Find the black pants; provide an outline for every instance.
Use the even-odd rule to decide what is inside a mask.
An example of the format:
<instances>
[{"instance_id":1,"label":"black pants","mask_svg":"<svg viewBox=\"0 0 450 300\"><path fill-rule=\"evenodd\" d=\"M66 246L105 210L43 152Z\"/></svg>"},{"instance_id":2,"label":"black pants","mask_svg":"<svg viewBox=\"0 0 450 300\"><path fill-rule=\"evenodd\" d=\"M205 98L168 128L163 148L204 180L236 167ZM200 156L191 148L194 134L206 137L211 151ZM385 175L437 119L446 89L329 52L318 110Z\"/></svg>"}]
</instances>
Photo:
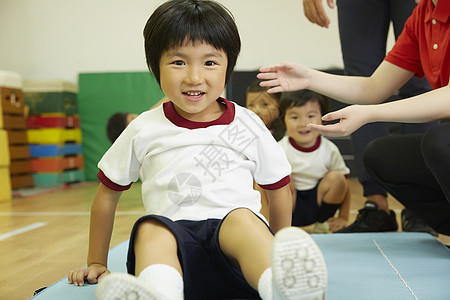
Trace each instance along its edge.
<instances>
[{"instance_id":1,"label":"black pants","mask_svg":"<svg viewBox=\"0 0 450 300\"><path fill-rule=\"evenodd\" d=\"M413 0L337 0L339 30L345 73L352 76L370 76L383 60L386 54L386 50L389 27L392 22L395 39L399 36L403 29L404 23L411 14L416 5ZM362 162L362 154L368 143L377 138L387 136L389 132L387 123L371 123L362 127L351 135L358 178L363 187L364 196L379 194L386 195L385 190L371 180L366 171ZM411 78L399 91L399 98L406 98L426 92L431 89L426 79ZM424 133L435 124L401 124L401 133Z\"/></svg>"},{"instance_id":2,"label":"black pants","mask_svg":"<svg viewBox=\"0 0 450 300\"><path fill-rule=\"evenodd\" d=\"M450 235L450 123L444 123L433 128L425 134L405 135L398 135L380 138L370 143L364 153L363 159L367 171L374 181L381 185L406 207L438 232Z\"/></svg>"}]
</instances>

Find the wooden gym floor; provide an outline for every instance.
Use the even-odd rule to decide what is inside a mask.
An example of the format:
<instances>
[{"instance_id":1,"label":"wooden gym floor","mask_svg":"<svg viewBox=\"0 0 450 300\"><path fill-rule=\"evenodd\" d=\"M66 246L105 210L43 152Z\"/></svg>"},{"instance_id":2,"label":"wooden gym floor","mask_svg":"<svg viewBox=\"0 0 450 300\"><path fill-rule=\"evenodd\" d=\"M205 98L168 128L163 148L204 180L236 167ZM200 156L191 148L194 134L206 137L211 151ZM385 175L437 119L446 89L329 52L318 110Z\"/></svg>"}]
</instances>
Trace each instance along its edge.
<instances>
[{"instance_id":1,"label":"wooden gym floor","mask_svg":"<svg viewBox=\"0 0 450 300\"><path fill-rule=\"evenodd\" d=\"M33 296L34 291L45 286L49 286L65 277L71 269L85 267L88 244L89 214L91 202L97 189L97 183L83 183L63 189L38 195L21 198L15 198L9 202L0 202L0 299L17 300L27 299ZM136 183L130 190L124 192L118 205L111 245L113 247L128 239L134 221L144 213L140 195L140 184ZM363 206L362 188L356 179L351 179L352 202L351 206L350 223L354 221L358 210ZM402 205L390 196L389 205L396 213L399 224ZM439 236L440 240L445 243L450 242L450 236Z\"/></svg>"}]
</instances>

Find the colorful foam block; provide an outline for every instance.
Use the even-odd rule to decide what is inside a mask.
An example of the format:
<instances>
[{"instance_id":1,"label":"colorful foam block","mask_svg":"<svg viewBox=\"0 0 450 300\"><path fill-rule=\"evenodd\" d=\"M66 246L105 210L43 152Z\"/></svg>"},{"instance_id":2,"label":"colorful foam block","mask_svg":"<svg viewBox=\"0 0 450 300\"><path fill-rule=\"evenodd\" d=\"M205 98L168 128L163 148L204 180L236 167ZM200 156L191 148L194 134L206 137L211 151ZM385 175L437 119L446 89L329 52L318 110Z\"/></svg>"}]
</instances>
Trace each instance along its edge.
<instances>
[{"instance_id":1,"label":"colorful foam block","mask_svg":"<svg viewBox=\"0 0 450 300\"><path fill-rule=\"evenodd\" d=\"M34 173L33 176L35 185L54 185L66 183L78 182L84 180L84 170L69 170L64 172L54 173Z\"/></svg>"},{"instance_id":2,"label":"colorful foam block","mask_svg":"<svg viewBox=\"0 0 450 300\"><path fill-rule=\"evenodd\" d=\"M18 144L28 144L28 141L27 134L26 130L15 130L9 129L7 130L9 142L11 145Z\"/></svg>"},{"instance_id":3,"label":"colorful foam block","mask_svg":"<svg viewBox=\"0 0 450 300\"><path fill-rule=\"evenodd\" d=\"M12 175L16 175L30 173L32 172L32 164L30 159L27 159L23 160L12 160L10 166L10 174Z\"/></svg>"},{"instance_id":4,"label":"colorful foam block","mask_svg":"<svg viewBox=\"0 0 450 300\"><path fill-rule=\"evenodd\" d=\"M6 167L10 165L10 153L8 140L8 136L6 131L4 130L0 130L0 167Z\"/></svg>"},{"instance_id":5,"label":"colorful foam block","mask_svg":"<svg viewBox=\"0 0 450 300\"><path fill-rule=\"evenodd\" d=\"M50 128L49 128L43 128L39 129L29 129L27 132L29 144L59 144L69 142L81 143L82 138L81 134L81 130L79 128L75 129Z\"/></svg>"},{"instance_id":6,"label":"colorful foam block","mask_svg":"<svg viewBox=\"0 0 450 300\"><path fill-rule=\"evenodd\" d=\"M30 115L40 115L46 113L65 113L71 115L78 113L77 98L78 86L74 83L62 80L24 80L23 87L25 103L30 107Z\"/></svg>"},{"instance_id":7,"label":"colorful foam block","mask_svg":"<svg viewBox=\"0 0 450 300\"><path fill-rule=\"evenodd\" d=\"M7 114L3 115L3 125L5 129L26 129L26 118L20 115L12 115Z\"/></svg>"},{"instance_id":8,"label":"colorful foam block","mask_svg":"<svg viewBox=\"0 0 450 300\"><path fill-rule=\"evenodd\" d=\"M33 187L34 185L33 175L30 173L26 174L11 175L11 185L12 189L16 189L28 187Z\"/></svg>"},{"instance_id":9,"label":"colorful foam block","mask_svg":"<svg viewBox=\"0 0 450 300\"><path fill-rule=\"evenodd\" d=\"M42 157L65 156L70 155L82 154L82 147L80 144L72 143L67 143L65 144L52 144L44 145L34 144L30 145L31 157L37 158Z\"/></svg>"},{"instance_id":10,"label":"colorful foam block","mask_svg":"<svg viewBox=\"0 0 450 300\"><path fill-rule=\"evenodd\" d=\"M30 149L28 145L11 145L9 146L10 152L10 158L11 160L22 159L30 158Z\"/></svg>"},{"instance_id":11,"label":"colorful foam block","mask_svg":"<svg viewBox=\"0 0 450 300\"><path fill-rule=\"evenodd\" d=\"M4 114L24 115L25 108L22 90L13 88L4 87L0 87L0 96L3 115Z\"/></svg>"},{"instance_id":12,"label":"colorful foam block","mask_svg":"<svg viewBox=\"0 0 450 300\"><path fill-rule=\"evenodd\" d=\"M73 156L54 157L38 158L32 158L31 163L32 171L37 173L48 172L60 172L65 170L74 169L84 169L84 161L82 155L75 155Z\"/></svg>"},{"instance_id":13,"label":"colorful foam block","mask_svg":"<svg viewBox=\"0 0 450 300\"><path fill-rule=\"evenodd\" d=\"M5 201L11 200L12 196L12 190L10 178L9 168L7 167L0 167L0 202Z\"/></svg>"},{"instance_id":14,"label":"colorful foam block","mask_svg":"<svg viewBox=\"0 0 450 300\"><path fill-rule=\"evenodd\" d=\"M31 129L40 128L80 128L79 116L75 115L69 116L29 116L27 119L27 128Z\"/></svg>"}]
</instances>

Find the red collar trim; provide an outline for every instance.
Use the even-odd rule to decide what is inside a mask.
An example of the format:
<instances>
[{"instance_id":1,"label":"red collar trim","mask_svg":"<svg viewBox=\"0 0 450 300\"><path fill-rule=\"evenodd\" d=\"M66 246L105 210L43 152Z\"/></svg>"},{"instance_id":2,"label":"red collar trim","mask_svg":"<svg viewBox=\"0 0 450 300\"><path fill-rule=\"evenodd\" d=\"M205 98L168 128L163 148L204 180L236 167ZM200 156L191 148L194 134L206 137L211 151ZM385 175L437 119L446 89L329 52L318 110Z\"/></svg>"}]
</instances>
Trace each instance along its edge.
<instances>
[{"instance_id":1,"label":"red collar trim","mask_svg":"<svg viewBox=\"0 0 450 300\"><path fill-rule=\"evenodd\" d=\"M315 144L312 147L308 148L301 147L295 143L294 138L293 140L290 136L289 138L289 141L292 146L299 151L304 152L312 152L318 149L321 143L321 136L319 135L316 140Z\"/></svg>"},{"instance_id":2,"label":"red collar trim","mask_svg":"<svg viewBox=\"0 0 450 300\"><path fill-rule=\"evenodd\" d=\"M191 129L207 128L207 127L215 125L227 125L231 123L234 119L235 113L235 108L233 103L221 97L216 100L226 105L226 109L224 113L218 119L208 122L197 122L185 119L177 113L174 107L174 104L170 101L163 104L163 110L166 117L176 126Z\"/></svg>"}]
</instances>

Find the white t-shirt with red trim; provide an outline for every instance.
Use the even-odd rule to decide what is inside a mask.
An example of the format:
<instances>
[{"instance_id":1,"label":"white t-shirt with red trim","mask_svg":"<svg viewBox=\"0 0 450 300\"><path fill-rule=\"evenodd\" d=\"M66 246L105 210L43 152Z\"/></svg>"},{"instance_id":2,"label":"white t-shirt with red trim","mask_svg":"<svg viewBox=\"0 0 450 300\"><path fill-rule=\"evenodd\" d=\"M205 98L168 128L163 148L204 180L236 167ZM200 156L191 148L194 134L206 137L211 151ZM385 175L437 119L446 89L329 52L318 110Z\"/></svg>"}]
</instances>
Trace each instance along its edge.
<instances>
[{"instance_id":1,"label":"white t-shirt with red trim","mask_svg":"<svg viewBox=\"0 0 450 300\"><path fill-rule=\"evenodd\" d=\"M132 121L98 163L99 170L98 177L104 185L114 190L125 190L139 178L139 171L142 166L142 196L146 213L165 216L173 220L204 220L210 218L222 218L232 210L241 207L247 207L264 219L259 212L261 208L260 194L253 189L253 180L266 189L276 189L288 184L291 167L282 149L256 114L227 100L219 98L220 102L226 106L226 111L220 118L211 122L195 122L182 118L175 110L172 102L168 102L157 108L143 113Z\"/></svg>"},{"instance_id":2,"label":"white t-shirt with red trim","mask_svg":"<svg viewBox=\"0 0 450 300\"><path fill-rule=\"evenodd\" d=\"M286 136L278 142L284 150L288 160L292 167L292 177L297 191L309 190L315 187L321 178L322 178L329 172L333 170L339 170L342 174L347 175L351 172L345 164L344 160L339 150L336 145L325 137L319 136L314 146L310 148L303 148L297 145L291 137Z\"/></svg>"}]
</instances>

